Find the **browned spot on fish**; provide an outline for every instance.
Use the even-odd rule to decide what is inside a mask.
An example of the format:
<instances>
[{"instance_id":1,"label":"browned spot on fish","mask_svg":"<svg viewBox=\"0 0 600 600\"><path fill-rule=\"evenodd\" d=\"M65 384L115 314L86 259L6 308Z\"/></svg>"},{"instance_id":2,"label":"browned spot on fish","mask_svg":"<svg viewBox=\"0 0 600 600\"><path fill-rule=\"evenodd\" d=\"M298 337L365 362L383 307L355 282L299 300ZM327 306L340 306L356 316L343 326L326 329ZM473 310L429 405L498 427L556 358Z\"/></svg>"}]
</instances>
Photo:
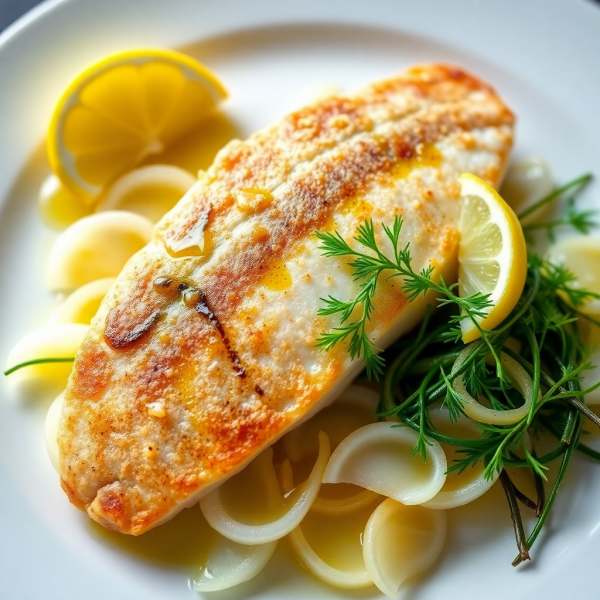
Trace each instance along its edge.
<instances>
[{"instance_id":1,"label":"browned spot on fish","mask_svg":"<svg viewBox=\"0 0 600 600\"><path fill-rule=\"evenodd\" d=\"M112 483L105 485L98 490L94 499L88 507L88 513L106 527L110 529L121 530L125 527L129 527L130 523L130 519L128 513L125 494L122 485L118 480Z\"/></svg>"},{"instance_id":2,"label":"browned spot on fish","mask_svg":"<svg viewBox=\"0 0 600 600\"><path fill-rule=\"evenodd\" d=\"M75 363L73 377L76 377L80 383L80 389L87 399L92 400L98 399L110 381L112 374L112 364L107 352L104 347L88 337L84 341L78 353L78 359Z\"/></svg>"},{"instance_id":3,"label":"browned spot on fish","mask_svg":"<svg viewBox=\"0 0 600 600\"><path fill-rule=\"evenodd\" d=\"M126 349L139 340L150 331L151 327L156 323L161 313L160 309L155 309L140 321L128 321L123 316L128 306L119 305L111 311L107 317L104 335L107 342L113 349ZM147 310L152 309L148 305Z\"/></svg>"}]
</instances>

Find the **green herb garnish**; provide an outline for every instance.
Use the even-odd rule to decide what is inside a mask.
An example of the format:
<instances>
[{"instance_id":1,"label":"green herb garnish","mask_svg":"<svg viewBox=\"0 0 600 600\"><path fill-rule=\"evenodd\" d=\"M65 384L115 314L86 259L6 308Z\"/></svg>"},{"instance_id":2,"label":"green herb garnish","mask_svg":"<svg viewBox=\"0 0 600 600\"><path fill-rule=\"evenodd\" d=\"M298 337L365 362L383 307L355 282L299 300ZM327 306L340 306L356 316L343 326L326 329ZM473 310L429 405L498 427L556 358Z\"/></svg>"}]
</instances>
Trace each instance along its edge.
<instances>
[{"instance_id":1,"label":"green herb garnish","mask_svg":"<svg viewBox=\"0 0 600 600\"><path fill-rule=\"evenodd\" d=\"M441 295L440 305L457 305L463 313L450 317L453 327L451 335L457 338L461 336L459 323L466 315L477 324L476 318L485 316L485 309L490 306L487 296L480 293L461 298L453 292L459 284L446 285L442 277L437 283L432 280L434 267L430 266L418 272L413 270L409 242L402 247L400 242L403 220L396 215L392 228L382 225L385 234L392 244L393 257L386 256L376 243L373 222L368 220L358 227L354 240L369 249L371 253L354 250L337 232L317 231L316 235L322 243L320 247L326 257L349 257L353 259L349 264L353 271L353 279L359 282L360 293L353 300L342 301L330 296L322 299L326 306L318 311L319 316L340 314L340 326L320 336L316 345L326 350L349 338L348 348L351 358L363 358L368 377L377 379L383 374L383 360L379 354L381 350L369 337L366 329L374 307L372 302L380 276L385 273L385 280L402 277L402 288L410 301L431 291Z\"/></svg>"},{"instance_id":2,"label":"green herb garnish","mask_svg":"<svg viewBox=\"0 0 600 600\"><path fill-rule=\"evenodd\" d=\"M583 391L580 387L582 372L595 367L588 362L588 351L581 342L577 322L582 317L598 327L600 322L578 310L586 301L600 296L586 289L573 288L574 275L565 268L550 263L530 250L526 284L521 298L509 316L494 330L482 332L477 320L490 305L483 293L461 298L455 293L456 284L449 285L442 279L436 282L431 266L418 272L413 269L409 244L401 242L402 220L397 216L391 227L382 225L393 250L386 254L377 243L372 222L368 220L360 226L354 240L366 250L354 249L337 232L317 231L324 255L351 259L349 265L360 289L356 298L345 302L328 296L319 315L339 315L340 325L322 334L317 343L323 350L347 340L350 357L364 359L368 378L381 378L379 418L395 416L400 422L391 426L408 426L419 434L414 453L426 458L426 449L431 439L456 447L460 456L447 471L461 471L483 464L485 478L499 477L506 495L514 526L519 554L513 562L515 566L526 559L552 507L574 449L599 461L600 453L580 442L584 417L600 427L600 418L585 405L585 395L600 385ZM533 402L524 417L511 425L479 424L480 436L474 439L462 439L442 434L436 430L429 416L429 410L434 403L444 406L453 421L464 417L463 397L452 387L457 377L462 377L469 394L476 398L484 396L495 410L508 410L522 404L522 398L513 387L502 366L502 352L511 357L530 375L533 385ZM373 314L376 290L380 279L400 278L403 290L410 301L431 291L438 295L436 314L429 309L420 327L382 353L369 336L369 323ZM569 225L586 234L593 223L593 211L578 211L572 197L563 216L545 223L527 225L525 231L546 230L551 238L557 226ZM473 349L458 369L453 364L465 347L460 338L460 320L471 319L480 330L481 338L469 345ZM586 174L559 188L518 216L525 217L567 192L579 191L592 177ZM537 499L529 498L515 486L507 471L507 467L524 469L535 484ZM530 535L526 536L518 503L535 513L538 520ZM539 438L544 433L557 441L553 448L541 455L536 452ZM546 495L545 487L549 462L561 459L559 470Z\"/></svg>"},{"instance_id":3,"label":"green herb garnish","mask_svg":"<svg viewBox=\"0 0 600 600\"><path fill-rule=\"evenodd\" d=\"M34 359L17 364L10 368L4 371L4 375L7 376L21 369L26 367L40 364L57 363L63 363L74 362L75 358L73 357L63 357L59 358L44 358Z\"/></svg>"}]
</instances>

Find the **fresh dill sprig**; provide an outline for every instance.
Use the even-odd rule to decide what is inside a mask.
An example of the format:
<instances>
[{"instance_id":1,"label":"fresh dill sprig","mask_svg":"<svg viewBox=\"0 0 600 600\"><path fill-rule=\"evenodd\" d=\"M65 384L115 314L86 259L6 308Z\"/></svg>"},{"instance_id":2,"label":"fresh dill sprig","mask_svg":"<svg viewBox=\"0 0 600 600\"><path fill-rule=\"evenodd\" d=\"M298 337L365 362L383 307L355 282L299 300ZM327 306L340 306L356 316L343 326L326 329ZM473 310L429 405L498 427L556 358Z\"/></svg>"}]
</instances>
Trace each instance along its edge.
<instances>
[{"instance_id":1,"label":"fresh dill sprig","mask_svg":"<svg viewBox=\"0 0 600 600\"><path fill-rule=\"evenodd\" d=\"M400 239L403 223L402 218L396 215L392 227L382 224L383 232L392 245L392 256L386 255L378 245L372 220L367 220L358 227L354 241L371 251L365 252L352 248L338 232L317 231L316 235L321 242L320 248L326 257L345 257L353 259L349 263L354 281L359 282L359 293L351 301L343 301L330 296L321 299L326 305L317 312L319 316L339 315L340 325L321 335L317 341L317 347L327 350L349 338L348 349L351 359L362 358L365 363L368 377L378 379L383 371L383 360L379 354L381 350L370 338L367 329L374 307L373 301L380 276L385 273L385 280L402 277L402 288L409 302L431 291L440 295L439 306L456 305L461 311L451 317L452 328L451 335L456 338L460 337L460 321L467 317L477 324L479 319L483 318L490 303L487 295L477 293L462 298L455 293L458 284L447 285L440 275L438 283L433 280L434 266L430 264L419 271L413 269L409 242L402 246Z\"/></svg>"},{"instance_id":2,"label":"fresh dill sprig","mask_svg":"<svg viewBox=\"0 0 600 600\"><path fill-rule=\"evenodd\" d=\"M559 218L548 221L526 224L522 226L523 230L526 235L537 230L545 230L550 240L554 243L556 236L556 229L562 226L568 226L572 227L583 234L588 234L598 223L594 218L599 212L595 210L582 210L578 209L574 199L569 199L566 209L563 215Z\"/></svg>"}]
</instances>

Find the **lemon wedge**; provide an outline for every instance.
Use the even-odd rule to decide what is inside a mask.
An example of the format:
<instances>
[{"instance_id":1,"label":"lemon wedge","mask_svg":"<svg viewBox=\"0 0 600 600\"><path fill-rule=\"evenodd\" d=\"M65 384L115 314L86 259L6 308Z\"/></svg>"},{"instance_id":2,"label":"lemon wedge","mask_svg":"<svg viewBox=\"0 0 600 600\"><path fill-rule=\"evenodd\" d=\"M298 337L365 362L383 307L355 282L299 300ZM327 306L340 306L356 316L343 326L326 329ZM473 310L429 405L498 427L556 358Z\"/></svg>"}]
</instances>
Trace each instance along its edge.
<instances>
[{"instance_id":1,"label":"lemon wedge","mask_svg":"<svg viewBox=\"0 0 600 600\"><path fill-rule=\"evenodd\" d=\"M58 102L51 121L47 142L51 166L65 186L90 202L116 177L135 166L150 155L159 154L201 122L227 94L222 84L212 72L192 58L174 51L159 49L141 49L112 55L89 67L71 83Z\"/></svg>"},{"instance_id":2,"label":"lemon wedge","mask_svg":"<svg viewBox=\"0 0 600 600\"><path fill-rule=\"evenodd\" d=\"M526 245L521 225L514 212L493 188L476 176L466 173L459 176L462 187L461 197L462 203L460 224L461 238L459 249L459 296L466 296L479 292L489 295L490 305L486 310L486 314L479 319L479 326L484 330L491 330L505 319L517 303L522 293L526 279L527 263ZM466 318L461 321L463 342L468 343L480 337L480 331L470 319Z\"/></svg>"}]
</instances>

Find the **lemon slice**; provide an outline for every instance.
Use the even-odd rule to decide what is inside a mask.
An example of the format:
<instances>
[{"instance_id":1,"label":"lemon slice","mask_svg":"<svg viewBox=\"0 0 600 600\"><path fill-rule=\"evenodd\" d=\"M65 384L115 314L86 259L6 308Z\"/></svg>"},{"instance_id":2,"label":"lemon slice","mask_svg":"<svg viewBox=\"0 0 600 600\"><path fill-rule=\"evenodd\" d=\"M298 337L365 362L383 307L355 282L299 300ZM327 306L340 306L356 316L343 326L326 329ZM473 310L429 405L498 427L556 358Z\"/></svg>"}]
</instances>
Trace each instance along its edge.
<instances>
[{"instance_id":1,"label":"lemon slice","mask_svg":"<svg viewBox=\"0 0 600 600\"><path fill-rule=\"evenodd\" d=\"M490 306L485 310L486 314L479 319L479 326L484 330L491 330L505 319L517 303L522 293L526 279L527 265L526 243L520 223L514 212L495 190L482 180L471 174L461 174L460 179L462 186L461 198L462 202L460 226L461 238L459 249L459 292L461 297L480 292L489 296ZM480 337L480 332L470 319L466 318L461 321L463 342L468 343Z\"/></svg>"},{"instance_id":2,"label":"lemon slice","mask_svg":"<svg viewBox=\"0 0 600 600\"><path fill-rule=\"evenodd\" d=\"M96 197L104 187L122 173L132 168L149 155L158 154L201 122L227 94L217 77L200 63L185 55L171 50L153 49L140 49L110 56L88 68L73 81L58 102L51 121L48 137L48 149L51 166L66 187L89 201Z\"/></svg>"}]
</instances>

